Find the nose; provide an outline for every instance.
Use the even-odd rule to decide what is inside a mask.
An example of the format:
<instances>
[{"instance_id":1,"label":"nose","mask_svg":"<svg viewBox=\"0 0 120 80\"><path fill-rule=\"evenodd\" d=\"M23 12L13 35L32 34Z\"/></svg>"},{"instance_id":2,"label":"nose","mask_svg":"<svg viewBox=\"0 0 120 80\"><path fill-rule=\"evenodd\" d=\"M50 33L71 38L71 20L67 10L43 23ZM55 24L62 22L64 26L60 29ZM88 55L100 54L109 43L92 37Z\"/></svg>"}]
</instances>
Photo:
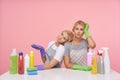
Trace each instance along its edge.
<instances>
[{"instance_id":1,"label":"nose","mask_svg":"<svg viewBox=\"0 0 120 80\"><path fill-rule=\"evenodd\" d=\"M79 33L82 31L78 30Z\"/></svg>"},{"instance_id":2,"label":"nose","mask_svg":"<svg viewBox=\"0 0 120 80\"><path fill-rule=\"evenodd\" d=\"M62 38L62 36L60 34L58 38L60 41Z\"/></svg>"}]
</instances>

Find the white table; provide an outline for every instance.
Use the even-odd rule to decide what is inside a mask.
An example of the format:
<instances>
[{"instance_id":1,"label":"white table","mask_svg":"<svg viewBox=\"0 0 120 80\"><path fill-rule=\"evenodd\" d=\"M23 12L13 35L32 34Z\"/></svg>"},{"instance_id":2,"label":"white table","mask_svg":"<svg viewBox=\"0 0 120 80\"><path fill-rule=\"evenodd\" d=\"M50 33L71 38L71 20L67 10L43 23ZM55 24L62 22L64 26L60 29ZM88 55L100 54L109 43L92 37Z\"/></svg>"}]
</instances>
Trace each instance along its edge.
<instances>
[{"instance_id":1,"label":"white table","mask_svg":"<svg viewBox=\"0 0 120 80\"><path fill-rule=\"evenodd\" d=\"M120 74L112 70L111 69L111 73L110 74L106 74L102 75L101 74L93 75L92 76L91 71L84 71L74 70L63 68L55 68L53 69L38 71L38 75L29 75L25 74L21 75L17 74L13 75L9 74L9 72L7 72L0 76L0 80L120 80Z\"/></svg>"}]
</instances>

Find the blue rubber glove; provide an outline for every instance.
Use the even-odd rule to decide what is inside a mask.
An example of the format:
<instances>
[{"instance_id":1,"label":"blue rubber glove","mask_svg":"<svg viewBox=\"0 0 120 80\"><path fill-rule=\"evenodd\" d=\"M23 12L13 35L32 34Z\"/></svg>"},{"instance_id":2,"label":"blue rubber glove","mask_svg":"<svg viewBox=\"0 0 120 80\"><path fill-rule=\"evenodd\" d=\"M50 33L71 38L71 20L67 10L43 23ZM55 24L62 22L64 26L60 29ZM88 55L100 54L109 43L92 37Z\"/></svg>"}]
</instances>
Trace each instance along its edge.
<instances>
[{"instance_id":1,"label":"blue rubber glove","mask_svg":"<svg viewBox=\"0 0 120 80\"><path fill-rule=\"evenodd\" d=\"M40 50L41 56L41 57L45 57L46 56L45 53L46 55L45 50L41 45L32 44L31 47L35 49Z\"/></svg>"},{"instance_id":2,"label":"blue rubber glove","mask_svg":"<svg viewBox=\"0 0 120 80\"><path fill-rule=\"evenodd\" d=\"M44 70L44 65L36 65L35 68L36 66L38 70Z\"/></svg>"}]
</instances>

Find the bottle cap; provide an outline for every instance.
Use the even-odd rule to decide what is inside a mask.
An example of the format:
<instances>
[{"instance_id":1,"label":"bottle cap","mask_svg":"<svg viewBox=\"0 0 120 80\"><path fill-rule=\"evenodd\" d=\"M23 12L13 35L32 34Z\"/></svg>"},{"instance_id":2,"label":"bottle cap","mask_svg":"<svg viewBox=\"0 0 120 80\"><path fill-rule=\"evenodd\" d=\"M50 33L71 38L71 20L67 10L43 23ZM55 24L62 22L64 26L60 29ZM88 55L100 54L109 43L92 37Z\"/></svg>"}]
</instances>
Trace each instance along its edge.
<instances>
[{"instance_id":1,"label":"bottle cap","mask_svg":"<svg viewBox=\"0 0 120 80\"><path fill-rule=\"evenodd\" d=\"M26 53L25 58L29 58L29 55L27 54Z\"/></svg>"},{"instance_id":2,"label":"bottle cap","mask_svg":"<svg viewBox=\"0 0 120 80\"><path fill-rule=\"evenodd\" d=\"M21 51L20 50L19 55L23 55L23 52Z\"/></svg>"},{"instance_id":3,"label":"bottle cap","mask_svg":"<svg viewBox=\"0 0 120 80\"><path fill-rule=\"evenodd\" d=\"M33 54L33 51L30 51L30 54Z\"/></svg>"},{"instance_id":4,"label":"bottle cap","mask_svg":"<svg viewBox=\"0 0 120 80\"><path fill-rule=\"evenodd\" d=\"M13 56L18 55L16 53L16 49L14 48L13 48L11 56Z\"/></svg>"}]
</instances>

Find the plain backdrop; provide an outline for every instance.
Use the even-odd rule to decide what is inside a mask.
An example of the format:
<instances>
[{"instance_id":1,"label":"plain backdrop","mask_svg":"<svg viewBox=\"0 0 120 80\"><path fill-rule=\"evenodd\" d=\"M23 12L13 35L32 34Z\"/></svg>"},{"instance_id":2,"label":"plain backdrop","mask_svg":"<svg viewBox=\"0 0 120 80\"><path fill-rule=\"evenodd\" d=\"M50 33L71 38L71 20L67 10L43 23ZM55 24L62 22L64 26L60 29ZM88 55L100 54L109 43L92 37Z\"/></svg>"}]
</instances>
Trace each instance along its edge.
<instances>
[{"instance_id":1,"label":"plain backdrop","mask_svg":"<svg viewBox=\"0 0 120 80\"><path fill-rule=\"evenodd\" d=\"M89 31L91 35L94 39L96 43L97 46L96 46L95 50L101 49L101 47L109 47L109 55L111 63L111 68L119 72L120 72L120 47L119 49L120 43L120 14L120 0L0 0L0 74L2 74L9 70L10 64L10 58L9 58L13 48L16 48L17 52L17 53L22 50L24 54L29 54L31 49L32 50L33 50L35 54L35 64L42 64L40 57L39 51L35 50L31 48L31 44L34 43L43 45L46 49L49 41L54 40L56 40L57 35L63 30L66 29L72 30L73 25L77 20L82 20L88 23L89 23L90 27Z\"/></svg>"}]
</instances>

